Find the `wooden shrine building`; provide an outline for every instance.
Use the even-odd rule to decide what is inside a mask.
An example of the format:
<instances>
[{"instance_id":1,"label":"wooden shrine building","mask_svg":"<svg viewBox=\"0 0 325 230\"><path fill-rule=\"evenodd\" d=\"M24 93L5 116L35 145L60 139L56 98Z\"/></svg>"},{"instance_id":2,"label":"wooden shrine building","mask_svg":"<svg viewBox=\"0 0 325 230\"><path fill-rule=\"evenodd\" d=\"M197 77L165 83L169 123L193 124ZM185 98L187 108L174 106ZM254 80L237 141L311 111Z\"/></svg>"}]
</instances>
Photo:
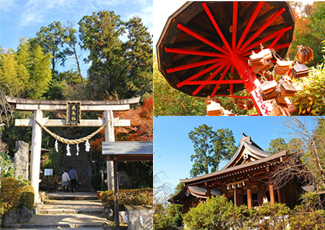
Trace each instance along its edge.
<instances>
[{"instance_id":1,"label":"wooden shrine building","mask_svg":"<svg viewBox=\"0 0 325 230\"><path fill-rule=\"evenodd\" d=\"M229 162L219 171L200 176L193 178L180 180L184 185L183 189L176 195L168 200L169 202L183 204L183 213L187 212L189 208L197 206L201 202L205 202L208 197L221 195L226 197L238 206L244 204L249 208L261 205L265 202L269 201L273 204L276 202L281 203L285 203L291 208L298 204L299 196L303 191L302 186L298 181L294 180L290 181L284 186L276 190L272 184L272 173L280 167L284 166L284 162L288 155L285 150L275 154L270 154L266 152L260 147L252 141L251 137L244 135L240 142L239 147Z\"/></svg>"}]
</instances>

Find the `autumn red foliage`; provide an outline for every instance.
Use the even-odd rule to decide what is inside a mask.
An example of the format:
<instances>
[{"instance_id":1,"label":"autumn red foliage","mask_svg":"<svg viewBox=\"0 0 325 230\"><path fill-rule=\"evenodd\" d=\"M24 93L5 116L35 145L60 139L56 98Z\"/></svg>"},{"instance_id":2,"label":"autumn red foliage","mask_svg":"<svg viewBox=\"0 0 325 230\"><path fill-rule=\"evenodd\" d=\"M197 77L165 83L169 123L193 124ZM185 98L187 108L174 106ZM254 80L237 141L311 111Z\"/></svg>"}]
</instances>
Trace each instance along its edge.
<instances>
[{"instance_id":1,"label":"autumn red foliage","mask_svg":"<svg viewBox=\"0 0 325 230\"><path fill-rule=\"evenodd\" d=\"M130 119L131 123L131 127L115 127L115 135L116 141L153 141L153 97L144 99L143 105L135 109L131 109L127 111L123 112L117 112L113 114L115 118L119 117L121 119ZM100 133L101 137L94 140L90 142L94 149L101 152L101 143L105 141L105 132L103 129Z\"/></svg>"}]
</instances>

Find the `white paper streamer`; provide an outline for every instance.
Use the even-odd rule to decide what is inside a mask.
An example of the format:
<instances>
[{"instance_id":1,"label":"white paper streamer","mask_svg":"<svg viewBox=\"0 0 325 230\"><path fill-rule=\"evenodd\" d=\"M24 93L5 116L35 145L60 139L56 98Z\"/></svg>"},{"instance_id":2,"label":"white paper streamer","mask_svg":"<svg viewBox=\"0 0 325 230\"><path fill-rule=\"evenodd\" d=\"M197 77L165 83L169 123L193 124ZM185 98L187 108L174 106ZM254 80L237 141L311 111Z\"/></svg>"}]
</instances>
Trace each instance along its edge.
<instances>
[{"instance_id":1,"label":"white paper streamer","mask_svg":"<svg viewBox=\"0 0 325 230\"><path fill-rule=\"evenodd\" d=\"M66 148L67 152L66 154L67 156L71 156L69 143Z\"/></svg>"},{"instance_id":2,"label":"white paper streamer","mask_svg":"<svg viewBox=\"0 0 325 230\"><path fill-rule=\"evenodd\" d=\"M88 140L87 139L85 146L86 153L87 152L91 151L90 150L90 144Z\"/></svg>"},{"instance_id":3,"label":"white paper streamer","mask_svg":"<svg viewBox=\"0 0 325 230\"><path fill-rule=\"evenodd\" d=\"M57 153L58 151L58 140L56 140L55 143L55 149Z\"/></svg>"}]
</instances>

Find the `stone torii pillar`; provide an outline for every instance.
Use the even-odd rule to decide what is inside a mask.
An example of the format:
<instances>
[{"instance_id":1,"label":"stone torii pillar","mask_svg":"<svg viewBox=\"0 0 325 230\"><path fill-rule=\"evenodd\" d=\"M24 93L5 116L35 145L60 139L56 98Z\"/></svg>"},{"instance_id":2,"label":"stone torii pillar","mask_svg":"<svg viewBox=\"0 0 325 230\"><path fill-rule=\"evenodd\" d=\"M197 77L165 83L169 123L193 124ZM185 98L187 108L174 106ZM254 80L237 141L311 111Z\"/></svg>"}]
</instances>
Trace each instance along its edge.
<instances>
[{"instance_id":1,"label":"stone torii pillar","mask_svg":"<svg viewBox=\"0 0 325 230\"><path fill-rule=\"evenodd\" d=\"M135 98L113 101L81 101L81 112L93 111L98 112L104 112L105 119L98 118L97 120L84 119L86 120L80 120L78 127L99 127L105 124L109 119L111 121L105 130L105 139L109 141L115 141L114 132L114 126L119 126L123 127L127 126L131 126L129 119L119 119L113 122L113 111L125 111L129 110L131 104L138 104L140 97ZM10 97L6 97L7 102L15 105L17 110L28 111L34 111L34 119L41 123L43 126L50 127L72 127L67 125L65 119L53 119L43 118L43 111L66 112L67 106L67 101L55 101L37 100L25 99ZM31 183L35 191L34 203L37 204L39 200L39 180L41 152L42 130L40 126L33 119L15 119L15 126L33 127L32 134L31 159ZM113 172L108 178L108 182L109 188L113 190ZM109 166L108 172L112 172L113 168L110 163Z\"/></svg>"},{"instance_id":2,"label":"stone torii pillar","mask_svg":"<svg viewBox=\"0 0 325 230\"><path fill-rule=\"evenodd\" d=\"M31 184L33 187L35 192L34 201L36 203L38 203L39 195L38 197L39 191L39 180L40 168L41 150L42 130L42 128L35 122L37 121L33 121L32 134L31 156ZM34 111L34 119L40 121L42 121L43 117L43 111L39 109Z\"/></svg>"},{"instance_id":3,"label":"stone torii pillar","mask_svg":"<svg viewBox=\"0 0 325 230\"><path fill-rule=\"evenodd\" d=\"M115 142L114 125L113 115L113 111L111 110L109 110L104 112L104 116L106 121L111 120L107 126L105 128L105 142ZM113 161L107 161L107 182L108 190L114 190L114 166Z\"/></svg>"}]
</instances>

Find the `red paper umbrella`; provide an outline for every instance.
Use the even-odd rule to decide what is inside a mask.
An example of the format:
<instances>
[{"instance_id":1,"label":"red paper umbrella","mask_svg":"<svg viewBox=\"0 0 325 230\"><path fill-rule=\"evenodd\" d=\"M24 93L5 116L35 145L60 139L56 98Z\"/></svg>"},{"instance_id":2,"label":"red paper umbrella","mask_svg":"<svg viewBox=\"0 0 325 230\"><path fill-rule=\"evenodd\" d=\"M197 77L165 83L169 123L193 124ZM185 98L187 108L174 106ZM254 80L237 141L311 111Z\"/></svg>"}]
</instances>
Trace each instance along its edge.
<instances>
[{"instance_id":1,"label":"red paper umbrella","mask_svg":"<svg viewBox=\"0 0 325 230\"><path fill-rule=\"evenodd\" d=\"M282 58L286 54L293 37L294 19L290 6L285 2L228 2L220 1L212 2L188 2L172 15L169 18L157 44L158 63L159 69L171 86L190 95L203 97L219 95L230 95L245 88L250 94L260 84L254 72L253 68L248 66L247 60L252 51L259 52L261 43L264 48L273 48ZM256 98L250 95L260 114L261 105L257 105Z\"/></svg>"}]
</instances>

